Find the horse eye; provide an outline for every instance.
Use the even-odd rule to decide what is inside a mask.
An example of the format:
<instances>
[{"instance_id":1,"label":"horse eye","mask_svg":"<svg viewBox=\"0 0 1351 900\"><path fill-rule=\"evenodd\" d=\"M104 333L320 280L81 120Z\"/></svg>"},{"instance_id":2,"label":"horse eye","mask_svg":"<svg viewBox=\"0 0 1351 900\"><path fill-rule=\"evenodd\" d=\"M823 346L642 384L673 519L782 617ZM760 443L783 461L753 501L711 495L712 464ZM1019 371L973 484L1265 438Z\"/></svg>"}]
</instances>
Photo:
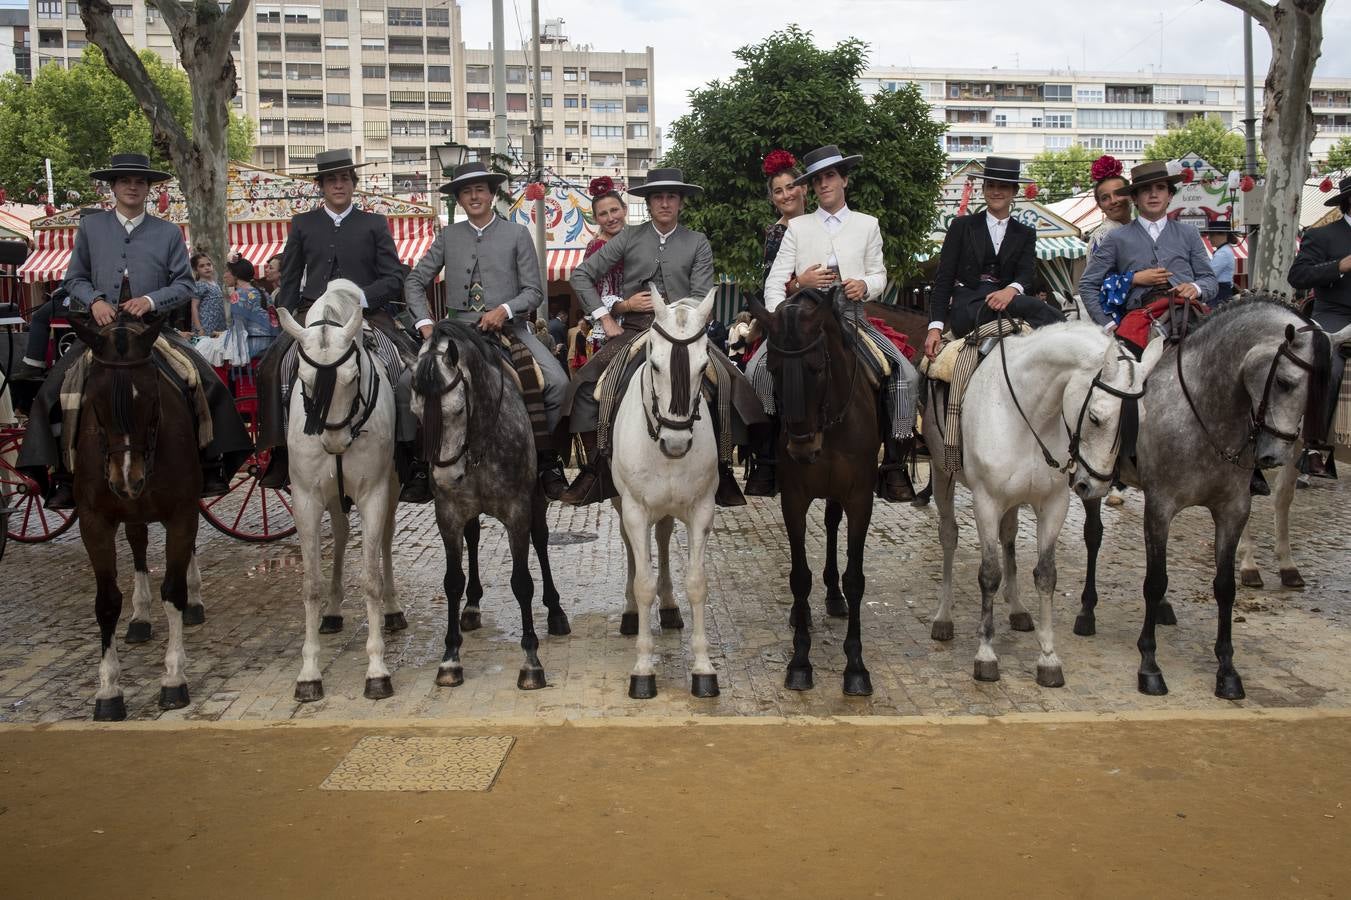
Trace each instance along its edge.
<instances>
[{"instance_id":1,"label":"horse eye","mask_svg":"<svg viewBox=\"0 0 1351 900\"><path fill-rule=\"evenodd\" d=\"M1101 427L1102 423L1099 417L1095 414L1089 412L1088 417L1091 424L1096 427Z\"/></svg>"},{"instance_id":2,"label":"horse eye","mask_svg":"<svg viewBox=\"0 0 1351 900\"><path fill-rule=\"evenodd\" d=\"M1277 385L1281 390L1287 391L1291 391L1295 389L1295 382L1289 379L1277 377L1276 381Z\"/></svg>"}]
</instances>

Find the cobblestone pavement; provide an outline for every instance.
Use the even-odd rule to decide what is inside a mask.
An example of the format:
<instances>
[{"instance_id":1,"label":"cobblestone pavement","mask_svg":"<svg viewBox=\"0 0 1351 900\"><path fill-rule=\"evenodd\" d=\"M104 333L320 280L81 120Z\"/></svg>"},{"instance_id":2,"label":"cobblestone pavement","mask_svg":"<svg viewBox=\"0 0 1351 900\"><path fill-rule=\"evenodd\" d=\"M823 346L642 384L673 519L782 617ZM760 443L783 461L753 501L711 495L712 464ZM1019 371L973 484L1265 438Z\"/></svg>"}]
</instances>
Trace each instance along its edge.
<instances>
[{"instance_id":1,"label":"cobblestone pavement","mask_svg":"<svg viewBox=\"0 0 1351 900\"><path fill-rule=\"evenodd\" d=\"M366 631L358 594L361 563L359 528L348 551L346 631L320 638L326 700L304 706L291 699L301 643L301 559L295 538L268 545L241 544L203 525L198 542L208 622L186 632L191 706L162 714L156 704L167 627L156 602L152 642L120 648L127 705L132 719L369 719L419 717L817 716L1219 709L1230 705L1213 697L1215 612L1210 592L1212 529L1205 511L1186 511L1172 528L1170 595L1181 624L1160 631L1159 659L1173 693L1160 699L1141 696L1134 687L1144 562L1140 544L1143 498L1135 491L1120 509L1106 509L1097 637L1080 639L1071 632L1083 572L1082 509L1075 503L1060 542L1056 630L1068 686L1045 690L1035 684L1035 635L1010 632L1001 602L995 622L1003 681L984 685L971 680L979 599L969 498L958 494L962 523L956 575L956 641L939 645L928 638L942 563L934 509L878 503L868 543L862 637L875 691L871 699L845 698L841 692L843 621L826 619L820 578L824 541L819 503L807 536L815 573L814 691L794 694L781 686L792 637L786 622L788 554L776 500L753 499L746 508L719 511L709 553L709 640L723 695L698 701L689 695L689 630L660 634L659 697L642 703L626 697L635 640L619 635L624 559L617 518L609 506L551 507L552 563L573 628L570 637L546 637L542 609L535 609L549 688L518 692L520 618L508 587L509 563L503 531L488 521L483 534L484 628L464 638L465 684L452 690L433 683L444 640L443 551L430 506L400 509L394 559L410 628L389 638L387 656L397 693L383 702L362 699ZM1319 481L1297 495L1291 534L1307 590L1281 590L1276 577L1269 500L1257 501L1254 516L1267 589L1240 589L1234 641L1250 707L1351 707L1351 692L1341 678L1351 647L1351 516L1346 483ZM39 722L90 718L99 658L91 573L76 529L49 545L11 545L0 567L0 722ZM1019 537L1021 594L1034 615L1033 522L1025 511ZM123 550L124 621L130 612L131 563ZM152 536L152 574L157 591L163 547ZM677 556L677 592L684 604Z\"/></svg>"}]
</instances>

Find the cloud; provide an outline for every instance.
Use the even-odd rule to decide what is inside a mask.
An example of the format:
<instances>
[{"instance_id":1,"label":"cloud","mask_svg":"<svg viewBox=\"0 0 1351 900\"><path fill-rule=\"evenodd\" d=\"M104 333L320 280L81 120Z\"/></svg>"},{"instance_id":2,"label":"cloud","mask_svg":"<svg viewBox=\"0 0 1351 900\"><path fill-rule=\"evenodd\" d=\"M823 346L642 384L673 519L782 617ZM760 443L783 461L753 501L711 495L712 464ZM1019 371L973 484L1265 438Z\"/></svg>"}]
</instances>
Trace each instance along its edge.
<instances>
[{"instance_id":1,"label":"cloud","mask_svg":"<svg viewBox=\"0 0 1351 900\"><path fill-rule=\"evenodd\" d=\"M1100 71L1148 74L1152 71L1241 75L1243 62L1242 13L1219 0L1137 0L1133 4L1087 5L1058 0L837 0L828 4L810 0L596 0L587 4L541 0L541 19L563 17L571 40L605 50L655 51L654 108L661 128L688 110L688 91L733 73L738 65L732 52L794 22L810 32L823 47L855 35L869 43L872 64L899 66ZM1338 51L1334 36L1351 34L1351 4L1328 4L1323 18L1324 46L1315 77L1351 77L1351 56ZM485 0L462 3L463 37L468 47L487 47L491 39L491 3ZM528 0L506 0L508 46L517 48L530 29ZM1264 82L1271 48L1261 27L1254 25L1255 81Z\"/></svg>"}]
</instances>

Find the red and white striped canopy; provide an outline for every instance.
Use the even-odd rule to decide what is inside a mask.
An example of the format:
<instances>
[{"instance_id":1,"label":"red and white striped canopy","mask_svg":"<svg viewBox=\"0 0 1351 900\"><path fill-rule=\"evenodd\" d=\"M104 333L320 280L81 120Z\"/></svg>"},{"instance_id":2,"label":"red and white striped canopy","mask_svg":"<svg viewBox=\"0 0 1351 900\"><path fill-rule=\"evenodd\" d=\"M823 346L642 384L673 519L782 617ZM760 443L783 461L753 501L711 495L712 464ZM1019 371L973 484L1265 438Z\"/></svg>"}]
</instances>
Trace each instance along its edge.
<instances>
[{"instance_id":1,"label":"red and white striped canopy","mask_svg":"<svg viewBox=\"0 0 1351 900\"><path fill-rule=\"evenodd\" d=\"M64 275L73 249L76 229L37 229L34 235L35 247L34 251L21 266L17 273L24 282L42 282L60 280Z\"/></svg>"},{"instance_id":2,"label":"red and white striped canopy","mask_svg":"<svg viewBox=\"0 0 1351 900\"><path fill-rule=\"evenodd\" d=\"M436 236L434 229L434 220L427 218L395 217L388 220L391 233L401 262L414 267L430 248Z\"/></svg>"},{"instance_id":3,"label":"red and white striped canopy","mask_svg":"<svg viewBox=\"0 0 1351 900\"><path fill-rule=\"evenodd\" d=\"M583 260L585 253L584 249L566 248L568 249L547 249L547 280L552 281L566 280L572 272Z\"/></svg>"},{"instance_id":4,"label":"red and white striped canopy","mask_svg":"<svg viewBox=\"0 0 1351 900\"><path fill-rule=\"evenodd\" d=\"M267 260L283 251L290 227L289 222L279 221L256 221L252 222L231 222L228 227L228 240L232 254L237 253L252 263L257 271L261 272Z\"/></svg>"}]
</instances>

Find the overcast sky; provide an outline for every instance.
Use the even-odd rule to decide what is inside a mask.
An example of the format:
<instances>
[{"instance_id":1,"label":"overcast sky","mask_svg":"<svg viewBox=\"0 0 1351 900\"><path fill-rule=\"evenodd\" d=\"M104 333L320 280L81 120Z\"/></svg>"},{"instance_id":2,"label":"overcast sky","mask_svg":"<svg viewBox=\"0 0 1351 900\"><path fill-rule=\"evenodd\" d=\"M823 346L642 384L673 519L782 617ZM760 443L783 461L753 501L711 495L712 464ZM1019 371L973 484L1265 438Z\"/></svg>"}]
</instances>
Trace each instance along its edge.
<instances>
[{"instance_id":1,"label":"overcast sky","mask_svg":"<svg viewBox=\"0 0 1351 900\"><path fill-rule=\"evenodd\" d=\"M737 64L733 51L793 22L812 32L819 46L828 46L853 35L869 41L873 65L1024 69L1070 68L1095 71L1148 72L1162 64L1162 71L1241 75L1243 62L1242 13L1219 0L1134 0L1128 3L1089 4L1069 0L696 0L540 0L541 19L564 17L569 38L597 49L639 51L650 45L655 49L655 114L662 129L687 110L689 90L731 74ZM1334 37L1351 35L1351 1L1330 0L1324 15L1324 49L1316 71L1319 76L1351 77L1351 54L1333 44ZM492 36L491 0L461 0L463 36L467 47L488 47ZM530 31L530 0L505 0L507 47L516 48ZM1254 24L1256 83L1263 82L1270 55L1265 32Z\"/></svg>"}]
</instances>

